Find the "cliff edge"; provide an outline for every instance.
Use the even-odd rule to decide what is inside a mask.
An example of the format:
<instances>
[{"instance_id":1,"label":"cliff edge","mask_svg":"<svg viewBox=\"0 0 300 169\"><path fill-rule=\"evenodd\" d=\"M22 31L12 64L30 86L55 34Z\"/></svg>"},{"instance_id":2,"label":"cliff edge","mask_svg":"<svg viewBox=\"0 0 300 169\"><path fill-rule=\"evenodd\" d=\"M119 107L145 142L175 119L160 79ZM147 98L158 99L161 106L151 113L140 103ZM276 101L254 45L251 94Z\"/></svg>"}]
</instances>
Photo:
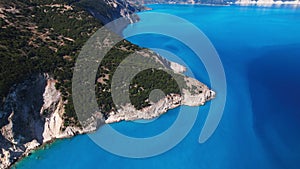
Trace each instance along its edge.
<instances>
[{"instance_id":1,"label":"cliff edge","mask_svg":"<svg viewBox=\"0 0 300 169\"><path fill-rule=\"evenodd\" d=\"M0 4L0 51L1 59L0 66L1 70L0 77L0 131L0 169L8 168L17 161L42 145L59 138L65 138L94 131L101 125L107 123L112 123L124 120L149 119L157 117L171 109L181 105L197 106L202 105L215 97L215 93L205 85L195 79L182 75L186 68L176 63L167 61L153 52L144 53L144 57L150 57L176 74L181 76L185 85L181 94L169 92L165 97L138 110L132 105L125 105L118 111L107 111L95 113L84 122L88 125L80 125L76 119L76 115L72 109L72 93L71 88L72 72L78 52L88 38L102 25L89 15L86 10L103 23L119 17L127 17L128 23L136 22L139 18L129 17L129 15L144 8L133 3L119 0L105 0L96 6L92 4L84 4L85 0L76 1L70 0L63 1L57 0L51 1L47 0L43 1L3 0ZM118 57L122 58L133 52L132 49L141 49L131 43L123 41L120 48L112 51L111 58L115 63L114 59ZM108 73L98 79L100 96L105 90ZM102 106L107 104L102 101Z\"/></svg>"}]
</instances>

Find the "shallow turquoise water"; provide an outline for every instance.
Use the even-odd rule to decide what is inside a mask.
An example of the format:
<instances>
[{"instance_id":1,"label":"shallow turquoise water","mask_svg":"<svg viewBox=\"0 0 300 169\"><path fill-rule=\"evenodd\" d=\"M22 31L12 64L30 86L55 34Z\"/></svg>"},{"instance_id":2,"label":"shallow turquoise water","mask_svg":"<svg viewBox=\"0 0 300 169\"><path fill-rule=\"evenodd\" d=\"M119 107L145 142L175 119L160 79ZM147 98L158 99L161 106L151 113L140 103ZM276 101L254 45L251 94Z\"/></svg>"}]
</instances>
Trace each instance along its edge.
<instances>
[{"instance_id":1,"label":"shallow turquoise water","mask_svg":"<svg viewBox=\"0 0 300 169\"><path fill-rule=\"evenodd\" d=\"M113 155L100 148L85 135L55 142L45 150L37 151L20 162L16 167L24 169L51 168L73 168L136 169L140 168L149 169L155 168L170 169L227 169L231 168L240 169L254 168L261 169L280 169L284 168L295 169L300 168L300 110L299 103L300 87L300 10L289 7L282 8L244 7L235 6L225 7L217 7L181 5L151 5L155 12L162 12L172 14L186 19L201 29L213 43L219 54L225 69L228 90L226 106L222 120L214 134L205 144L198 144L198 138L209 108L209 104L201 108L196 122L188 136L179 144L168 152L152 158L138 159L125 158ZM155 35L144 35L131 38L129 40L139 45L150 48L162 48L175 53L190 67L196 78L205 83L210 84L208 76L203 65L192 52L172 39ZM177 117L178 108L169 112L153 122L145 124L141 123L123 122L111 125L116 129L129 136L144 137L155 135L167 129ZM149 19L141 17L141 22L127 28L124 33L143 26L143 24L151 24L164 25L157 19Z\"/></svg>"}]
</instances>

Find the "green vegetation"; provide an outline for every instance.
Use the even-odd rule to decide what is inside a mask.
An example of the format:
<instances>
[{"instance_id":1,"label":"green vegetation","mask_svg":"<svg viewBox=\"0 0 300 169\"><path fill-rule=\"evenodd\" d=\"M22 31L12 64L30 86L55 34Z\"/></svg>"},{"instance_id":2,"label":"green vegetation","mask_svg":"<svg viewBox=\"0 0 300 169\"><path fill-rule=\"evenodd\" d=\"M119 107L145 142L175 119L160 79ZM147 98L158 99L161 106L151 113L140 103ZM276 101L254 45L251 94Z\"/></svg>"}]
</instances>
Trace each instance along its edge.
<instances>
[{"instance_id":1,"label":"green vegetation","mask_svg":"<svg viewBox=\"0 0 300 169\"><path fill-rule=\"evenodd\" d=\"M13 10L5 11L5 17L0 17L0 107L4 102L9 90L13 85L23 81L33 74L42 73L48 73L57 80L56 88L62 93L62 97L65 102L65 114L63 115L65 127L71 125L75 125L80 126L75 113L73 104L71 87L72 83L73 68L77 57L81 48L90 36L101 27L101 23L94 18L82 8L82 3L78 4L76 0L30 0L1 0L0 7L8 9L17 8ZM103 78L103 83L97 82L95 84L97 99L101 111L106 117L108 112L113 111L116 107L112 100L110 88L113 75L119 65L128 55L142 49L124 40L114 47L106 56L99 67L96 79ZM148 99L150 92L154 89L161 89L167 94L180 92L179 88L172 76L161 70L150 69L139 73L133 80L130 89L130 98L134 106L139 109L149 105ZM44 111L43 114L47 115L49 111ZM107 10L107 7L102 9Z\"/></svg>"},{"instance_id":2,"label":"green vegetation","mask_svg":"<svg viewBox=\"0 0 300 169\"><path fill-rule=\"evenodd\" d=\"M138 109L140 109L149 106L149 99L148 99L150 94L154 89L158 89L162 90L165 94L171 94L169 93L177 94L181 94L180 89L176 81L171 75L166 72L162 70L152 69L148 69L138 73L140 74L138 74L132 81L130 87L130 99L132 104ZM163 98L159 98L158 100L162 99Z\"/></svg>"},{"instance_id":3,"label":"green vegetation","mask_svg":"<svg viewBox=\"0 0 300 169\"><path fill-rule=\"evenodd\" d=\"M101 113L106 117L108 113L116 108L113 102L110 89L111 89L111 84L113 75L119 65L127 56L135 51L141 49L136 46L126 41L122 41L122 42L118 44L110 50L107 54L103 59L99 67L97 74L97 79L101 77L103 78L104 83L96 83L96 93L98 105L100 106ZM120 46L124 46L128 50L119 50ZM110 78L106 79L103 77L108 77Z\"/></svg>"},{"instance_id":4,"label":"green vegetation","mask_svg":"<svg viewBox=\"0 0 300 169\"><path fill-rule=\"evenodd\" d=\"M180 86L186 87L184 80L183 75L176 74L170 70L162 70L163 66L159 64L152 57L146 58L141 57L140 60L136 59L127 61L126 59L128 68L124 67L121 69L127 72L124 74L129 74L134 73L129 71L136 71L131 67L139 66L137 67L142 67L146 65L154 65L158 66L157 69L147 69L143 71L137 71L138 73L134 77L130 83L129 90L130 98L131 104L135 106L135 108L140 109L149 106L149 100L148 100L150 92L155 89L159 89L163 91L165 95L174 94L180 94L181 92ZM103 115L107 116L110 111L116 110L116 106L113 102L111 90L114 90L112 86L112 79L117 68L123 67L119 65L128 57L128 55L135 53L137 51L145 51L144 49L130 43L124 40L111 49L103 59L100 65L97 73L96 86L96 95L98 104ZM117 86L122 88L122 93L118 93L118 98L123 97L122 94L127 95L126 90L128 90L125 86ZM122 84L126 80L125 77L118 77L118 84ZM101 79L99 83L99 78Z\"/></svg>"},{"instance_id":5,"label":"green vegetation","mask_svg":"<svg viewBox=\"0 0 300 169\"><path fill-rule=\"evenodd\" d=\"M101 25L98 21L81 8L73 5L69 8L68 4L72 1L60 0L56 0L52 1L48 0L33 0L29 1L25 0L4 0L0 2L0 8L11 9L15 7L17 9L4 12L5 17L0 19L0 56L1 60L0 65L0 99L2 105L5 100L5 97L8 93L12 85L21 82L29 76L36 73L42 73L47 72L59 81L56 86L62 93L63 99L67 101L65 106L66 110L64 117L66 121L69 121L69 125L73 124L77 126L76 117L72 104L71 89L72 69L75 63L76 58L81 48L85 42ZM51 6L51 4L62 4L58 6Z\"/></svg>"}]
</instances>

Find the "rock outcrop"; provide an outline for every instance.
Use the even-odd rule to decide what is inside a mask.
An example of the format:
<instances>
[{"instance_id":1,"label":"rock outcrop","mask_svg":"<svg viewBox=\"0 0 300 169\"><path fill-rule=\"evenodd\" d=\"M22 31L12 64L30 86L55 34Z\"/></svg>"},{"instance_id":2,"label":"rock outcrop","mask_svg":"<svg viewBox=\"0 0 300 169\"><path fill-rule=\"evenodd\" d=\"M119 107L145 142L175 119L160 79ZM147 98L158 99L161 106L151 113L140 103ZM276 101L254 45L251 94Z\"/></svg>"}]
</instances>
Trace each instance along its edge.
<instances>
[{"instance_id":1,"label":"rock outcrop","mask_svg":"<svg viewBox=\"0 0 300 169\"><path fill-rule=\"evenodd\" d=\"M68 126L63 132L62 129L64 122L62 118L62 116L64 113L64 104L62 100L60 92L55 88L55 84L56 82L55 80L51 78L46 78L47 84L43 95L44 101L44 103L40 111L43 116L44 114L44 129L42 134L43 138L43 143L45 143L57 138L64 138L74 136L74 135L79 133L83 133L83 131L78 127L76 127Z\"/></svg>"},{"instance_id":2,"label":"rock outcrop","mask_svg":"<svg viewBox=\"0 0 300 169\"><path fill-rule=\"evenodd\" d=\"M189 77L184 77L185 88L182 89L182 94L171 94L166 96L162 99L140 110L136 110L134 106L130 104L122 106L118 111L111 112L106 120L101 113L96 113L85 122L84 128L73 126L64 127L63 115L65 111L64 104L61 94L55 87L56 81L47 74L38 74L31 77L22 83L14 86L8 96L4 104L3 109L0 113L0 127L1 131L0 138L0 168L7 168L22 156L26 156L29 152L44 144L52 141L58 138L64 138L71 137L78 134L88 133L96 130L100 124L118 122L123 120L127 121L141 119L151 119L157 117L171 109L175 108L181 105L194 106L199 106L204 104L215 97L215 93L206 86L197 80ZM151 51L148 53L139 53L147 57L153 57L157 63L161 64L179 75L187 69L183 66L176 63L170 62Z\"/></svg>"},{"instance_id":3,"label":"rock outcrop","mask_svg":"<svg viewBox=\"0 0 300 169\"><path fill-rule=\"evenodd\" d=\"M143 10L147 10L147 8L141 5L139 5L139 2L134 2L122 0L82 0L81 5L91 13L94 17L98 19L104 24L105 24L121 17L126 18L128 22L129 23L133 23L138 21L139 20L138 16L133 13L138 12Z\"/></svg>"},{"instance_id":4,"label":"rock outcrop","mask_svg":"<svg viewBox=\"0 0 300 169\"><path fill-rule=\"evenodd\" d=\"M55 87L56 80L53 79L46 74L43 75L39 74L31 77L24 82L13 87L6 100L3 109L0 113L1 124L0 127L1 131L0 138L0 168L6 168L23 156L25 156L31 151L44 144L52 141L58 138L65 138L80 134L86 133L94 131L99 127L98 120L101 120L106 123L112 123L124 120L150 119L157 117L171 109L175 108L181 105L196 106L202 105L207 101L215 97L215 93L205 85L195 79L185 76L185 80L187 88L183 89L183 95L173 94L169 95L150 106L146 107L141 110L137 110L131 105L124 106L117 112L110 113L109 117L104 121L101 113L97 115L97 113L87 120L88 125L84 128L69 126L64 130L62 130L64 123L62 116L64 112L64 103L61 97L61 94ZM182 73L185 68L178 64L173 71ZM171 65L175 64L162 59L164 64Z\"/></svg>"},{"instance_id":5,"label":"rock outcrop","mask_svg":"<svg viewBox=\"0 0 300 169\"><path fill-rule=\"evenodd\" d=\"M78 133L82 133L81 128L69 127L63 131L61 129L63 122L61 116L64 111L63 103L60 94L60 92L55 89L55 81L46 74L42 75L40 74L32 76L24 82L13 87L4 104L3 109L0 113L0 127L1 131L0 138L0 168L6 168L8 167L22 156L27 154L32 150L41 145L57 138L61 138L70 137Z\"/></svg>"},{"instance_id":6,"label":"rock outcrop","mask_svg":"<svg viewBox=\"0 0 300 169\"><path fill-rule=\"evenodd\" d=\"M62 98L62 94L55 87L56 81L47 74L36 74L31 76L24 81L12 87L4 101L0 106L0 169L9 167L15 162L22 157L27 155L31 151L44 144L52 141L58 138L65 138L80 134L91 132L96 130L100 124L116 122L123 120L150 119L158 116L177 106L182 105L198 106L203 104L214 97L214 92L208 89L208 87L194 79L186 77L185 80L187 88L183 89L183 95L171 94L147 107L139 111L130 105L126 105L118 112L111 113L108 119L104 119L102 113L94 113L85 123L84 128L73 126L69 126L65 127L63 115L65 112L64 102ZM139 18L132 17L131 14L144 8L138 8L129 1L115 0L105 0L101 2L100 7L95 8L90 4L86 6L87 10L104 23L120 17L127 17L129 23L135 22ZM156 61L178 74L184 72L186 68L176 63L170 62L160 57L155 57ZM153 53L147 57L152 57ZM97 3L99 1L92 1Z\"/></svg>"},{"instance_id":7,"label":"rock outcrop","mask_svg":"<svg viewBox=\"0 0 300 169\"><path fill-rule=\"evenodd\" d=\"M176 94L172 94L168 95L164 98L155 103L152 103L151 105L140 110L136 110L134 106L130 104L123 106L116 112L111 112L109 116L105 122L108 123L113 123L125 120L126 121L131 121L140 119L144 119L146 120L158 117L163 114L167 112L168 110L173 109L181 105L194 106L199 106L203 105L208 101L215 97L215 92L211 90L205 85L195 79L189 77L185 77L185 80L188 87L187 89L183 89L182 95Z\"/></svg>"}]
</instances>

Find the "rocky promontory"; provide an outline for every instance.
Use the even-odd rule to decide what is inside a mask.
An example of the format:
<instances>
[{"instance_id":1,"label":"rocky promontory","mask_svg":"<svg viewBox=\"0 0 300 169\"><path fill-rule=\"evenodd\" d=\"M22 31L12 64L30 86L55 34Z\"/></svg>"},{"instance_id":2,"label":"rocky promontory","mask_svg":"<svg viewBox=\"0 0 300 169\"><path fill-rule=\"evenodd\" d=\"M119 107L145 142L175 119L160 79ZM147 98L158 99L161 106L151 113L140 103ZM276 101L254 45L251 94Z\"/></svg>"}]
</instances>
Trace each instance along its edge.
<instances>
[{"instance_id":1,"label":"rocky promontory","mask_svg":"<svg viewBox=\"0 0 300 169\"><path fill-rule=\"evenodd\" d=\"M174 73L181 76L185 85L181 94L175 93L169 93L163 98L139 110L129 104L116 111L106 112L105 116L100 112L96 112L80 125L76 120L71 111L72 101L70 85L72 78L72 66L75 62L77 53L85 40L101 26L88 13L81 8L85 0L65 2L62 5L60 1L51 2L45 1L33 1L27 2L20 0L12 1L4 0L5 4L0 2L1 36L5 36L5 40L1 40L1 66L0 92L1 96L0 109L0 169L8 168L15 162L41 146L60 138L66 138L95 131L100 125L126 120L149 119L157 117L171 109L181 105L196 106L202 105L215 97L215 93L205 85L195 79L182 75L186 68L178 63L170 62L151 51L139 53L145 57L151 58ZM130 17L131 13L141 10L130 3L119 0L105 0L103 4L96 8L90 4L84 8L104 23L118 17L127 17L129 23L139 19ZM138 48L128 42L123 42L122 48L116 50L118 55L124 55L132 52L131 48ZM80 24L80 33L71 29L69 24ZM62 19L66 19L73 22L66 24L56 20L52 16ZM26 12L32 12L31 16L25 17ZM79 3L80 8L71 3ZM20 35L21 39L16 39L16 35ZM43 22L45 18L49 22ZM84 22L84 18L89 21Z\"/></svg>"},{"instance_id":2,"label":"rocky promontory","mask_svg":"<svg viewBox=\"0 0 300 169\"><path fill-rule=\"evenodd\" d=\"M97 125L92 124L99 120L96 116L89 119L90 126L84 128L73 126L69 126L63 130L64 122L63 118L64 110L64 103L61 97L61 94L55 87L56 80L50 77L46 74L39 74L31 77L22 83L19 84L14 87L9 94L4 105L4 110L0 112L1 124L0 144L1 148L0 153L0 162L1 160L0 168L6 168L23 156L25 156L31 151L44 144L52 141L58 138L67 138L79 134L88 133L97 130ZM123 106L122 109L117 112L111 112L107 119L101 119L107 123L112 123L124 120L128 121L140 119L151 119L157 117L171 109L175 108L181 105L195 106L199 106L204 104L215 97L215 93L212 91L205 85L195 79L188 77L184 77L188 88L183 89L183 95L173 94L167 95L166 97L151 105L140 110L136 110L132 105Z\"/></svg>"}]
</instances>

